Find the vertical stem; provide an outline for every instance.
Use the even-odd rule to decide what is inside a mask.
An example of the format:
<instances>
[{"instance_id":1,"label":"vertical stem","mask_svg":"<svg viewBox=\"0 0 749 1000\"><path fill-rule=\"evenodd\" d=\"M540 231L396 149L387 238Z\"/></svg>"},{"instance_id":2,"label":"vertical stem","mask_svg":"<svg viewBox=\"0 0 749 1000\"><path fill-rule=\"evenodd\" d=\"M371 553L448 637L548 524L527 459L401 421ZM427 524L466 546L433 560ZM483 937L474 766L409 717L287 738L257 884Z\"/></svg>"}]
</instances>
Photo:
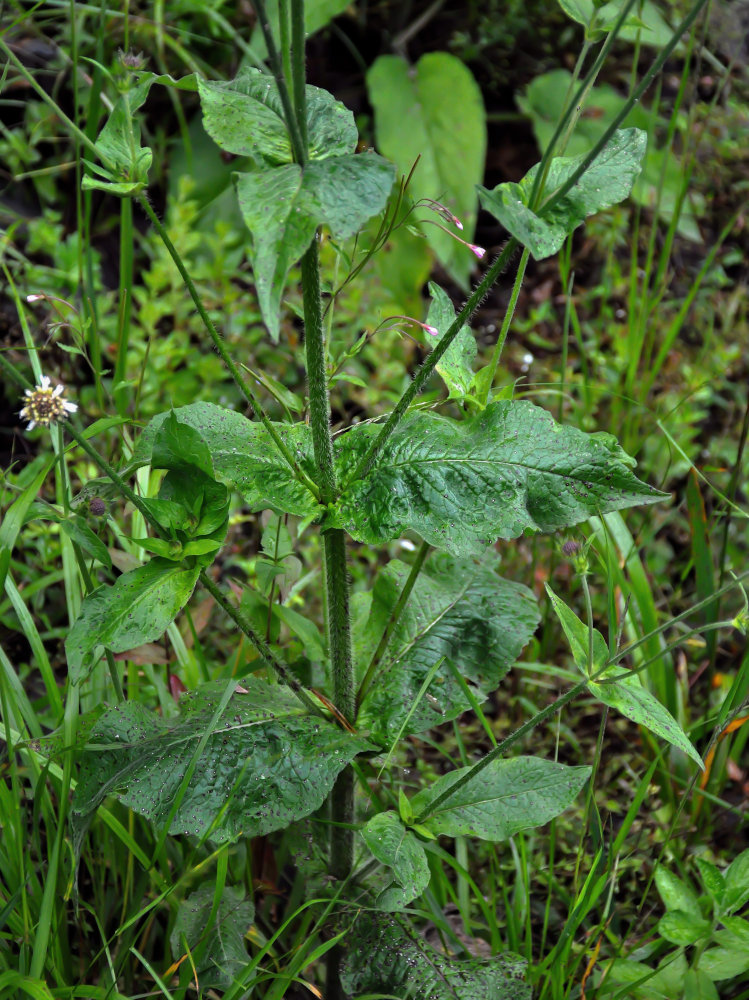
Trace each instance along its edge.
<instances>
[{"instance_id":1,"label":"vertical stem","mask_svg":"<svg viewBox=\"0 0 749 1000\"><path fill-rule=\"evenodd\" d=\"M311 426L315 458L322 502L328 505L335 500L336 488L332 442L330 431L330 412L328 392L326 357L321 304L318 243L316 237L301 259L301 270L305 331L305 344Z\"/></svg>"},{"instance_id":2,"label":"vertical stem","mask_svg":"<svg viewBox=\"0 0 749 1000\"><path fill-rule=\"evenodd\" d=\"M292 87L294 109L304 151L308 156L308 138L306 109L305 64L304 54L305 46L305 25L304 0L291 0Z\"/></svg>"},{"instance_id":3,"label":"vertical stem","mask_svg":"<svg viewBox=\"0 0 749 1000\"><path fill-rule=\"evenodd\" d=\"M129 390L125 387L116 388L127 376L127 356L129 344L133 277L133 220L131 199L124 197L121 201L120 232L119 327L117 350L113 380L113 395L117 411L121 415L125 412Z\"/></svg>"}]
</instances>

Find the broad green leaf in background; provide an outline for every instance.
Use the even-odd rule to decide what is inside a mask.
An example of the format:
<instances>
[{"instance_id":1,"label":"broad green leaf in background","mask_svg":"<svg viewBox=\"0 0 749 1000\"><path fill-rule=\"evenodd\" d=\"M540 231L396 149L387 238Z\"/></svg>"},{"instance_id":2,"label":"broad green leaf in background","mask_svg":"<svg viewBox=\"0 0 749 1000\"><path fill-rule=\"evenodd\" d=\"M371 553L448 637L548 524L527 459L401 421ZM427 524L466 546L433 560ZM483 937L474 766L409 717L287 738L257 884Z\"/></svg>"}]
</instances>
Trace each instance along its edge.
<instances>
[{"instance_id":1,"label":"broad green leaf in background","mask_svg":"<svg viewBox=\"0 0 749 1000\"><path fill-rule=\"evenodd\" d=\"M585 158L586 153L576 157L555 157L551 160L543 191L543 201L535 212L529 205L535 178L540 164L532 168L519 184L505 182L490 190L480 186L479 193L483 207L493 214L516 239L529 249L535 259L542 259L558 252L568 235L590 215L619 202L628 196L640 171L647 144L646 133L633 128L616 132L590 166L561 200L552 207L544 210L543 203L573 175Z\"/></svg>"},{"instance_id":2,"label":"broad green leaf in background","mask_svg":"<svg viewBox=\"0 0 749 1000\"><path fill-rule=\"evenodd\" d=\"M409 191L415 202L425 197L440 201L463 222L464 229L459 235L470 242L475 228L477 205L475 187L483 179L487 137L485 112L480 90L470 71L461 60L444 51L425 54L414 68L398 56L380 56L367 73L367 90L374 110L377 147L382 154L396 163L400 173L407 177L418 157L419 162L409 185ZM465 285L476 260L471 252L432 225L424 225L424 233L440 260L460 283ZM416 217L441 221L429 211L421 209Z\"/></svg>"},{"instance_id":3,"label":"broad green leaf in background","mask_svg":"<svg viewBox=\"0 0 749 1000\"><path fill-rule=\"evenodd\" d=\"M191 779L169 827L169 833L203 836L210 830L211 840L222 843L242 834L247 838L278 830L320 807L339 773L360 751L374 749L368 742L319 717L309 715L293 693L287 688L246 676L224 710L203 748ZM181 700L179 717L167 720L135 703L125 703L107 711L95 725L83 760L73 806L74 829L80 831L106 795L116 795L122 802L160 827L167 821L188 765L218 706L226 684L210 684Z\"/></svg>"},{"instance_id":4,"label":"broad green leaf in background","mask_svg":"<svg viewBox=\"0 0 749 1000\"><path fill-rule=\"evenodd\" d=\"M589 680L587 686L591 694L604 704L616 710L684 752L702 767L702 759L678 723L657 698L643 687L639 675L635 674L628 675L622 665L612 665L594 680ZM584 676L588 677L588 626L581 622L574 613L547 585L546 590L570 644L574 661ZM609 658L608 646L600 632L594 629L593 642L593 670L598 673Z\"/></svg>"},{"instance_id":5,"label":"broad green leaf in background","mask_svg":"<svg viewBox=\"0 0 749 1000\"><path fill-rule=\"evenodd\" d=\"M666 495L639 481L628 467L630 460L611 436L588 435L572 427L557 425L548 412L526 401L496 401L477 415L459 422L430 412L409 413L389 438L375 466L362 479L352 482L328 517L330 526L345 528L356 540L372 543L388 542L411 528L430 543L459 555L477 551L482 543L517 537L528 529L548 532L570 526L594 514L660 500ZM356 426L336 440L336 459L343 480L364 454L380 428L368 424Z\"/></svg>"},{"instance_id":6,"label":"broad green leaf in background","mask_svg":"<svg viewBox=\"0 0 749 1000\"><path fill-rule=\"evenodd\" d=\"M420 732L454 718L472 706L455 675L457 670L479 702L496 688L531 637L540 619L534 595L523 585L500 578L493 570L490 561L457 560L444 554L433 554L424 566L398 622L374 679L364 698L357 717L358 724L384 743L394 740L408 715L407 733ZM357 622L354 639L360 678L367 667L409 573L409 566L393 559L376 579L366 621ZM443 658L425 697L415 705L418 693L430 670Z\"/></svg>"},{"instance_id":7,"label":"broad green leaf in background","mask_svg":"<svg viewBox=\"0 0 749 1000\"><path fill-rule=\"evenodd\" d=\"M526 961L518 956L508 953L488 959L457 960L429 946L421 935L410 927L407 920L391 916L379 916L362 911L347 938L349 949L342 971L342 983L349 997L370 996L406 997L433 1000L531 1000L532 988L524 982Z\"/></svg>"},{"instance_id":8,"label":"broad green leaf in background","mask_svg":"<svg viewBox=\"0 0 749 1000\"><path fill-rule=\"evenodd\" d=\"M229 886L222 887L215 911L211 920L216 889L212 882L201 886L180 902L170 940L172 956L176 962L186 954L186 945L195 964L201 988L228 988L241 970L246 966L249 957L245 943L245 935L253 923L255 910L252 900L245 897L239 889Z\"/></svg>"},{"instance_id":9,"label":"broad green leaf in background","mask_svg":"<svg viewBox=\"0 0 749 1000\"><path fill-rule=\"evenodd\" d=\"M74 623L65 642L69 673L74 684L80 683L88 674L106 648L115 653L124 652L139 645L159 639L191 597L200 571L200 566L188 568L164 558L155 558L148 563L120 576L114 585L102 585L84 599L79 617Z\"/></svg>"},{"instance_id":10,"label":"broad green leaf in background","mask_svg":"<svg viewBox=\"0 0 749 1000\"><path fill-rule=\"evenodd\" d=\"M470 392L474 378L473 364L477 351L477 344L469 326L464 325L436 366L436 370L448 387L448 399L464 399ZM426 322L438 330L440 337L445 334L456 318L455 310L446 292L433 282L429 282L429 291L432 298ZM440 338L427 334L427 346L431 349L438 343Z\"/></svg>"},{"instance_id":11,"label":"broad green leaf in background","mask_svg":"<svg viewBox=\"0 0 749 1000\"><path fill-rule=\"evenodd\" d=\"M723 875L717 867L710 862L703 858L697 858L696 863L704 887L706 891L719 906L723 901L725 889L725 881Z\"/></svg>"},{"instance_id":12,"label":"broad green leaf in background","mask_svg":"<svg viewBox=\"0 0 749 1000\"><path fill-rule=\"evenodd\" d=\"M396 911L401 909L423 892L430 880L430 872L424 847L415 834L407 830L395 812L387 811L376 815L365 825L361 832L364 841L375 858L390 869L395 883L381 891L375 905L385 911Z\"/></svg>"},{"instance_id":13,"label":"broad green leaf in background","mask_svg":"<svg viewBox=\"0 0 749 1000\"><path fill-rule=\"evenodd\" d=\"M291 470L262 424L254 422L237 412L206 402L198 402L174 411L179 421L187 424L199 431L211 454L216 478L241 494L251 510L271 509L304 517L315 513L319 506L312 494L294 478ZM291 425L278 423L275 428L301 466L314 477L314 466L311 431L307 425ZM149 462L155 435L168 414L159 414L146 426L137 444L135 456L139 462Z\"/></svg>"},{"instance_id":14,"label":"broad green leaf in background","mask_svg":"<svg viewBox=\"0 0 749 1000\"><path fill-rule=\"evenodd\" d=\"M423 823L432 833L453 836L469 835L492 841L503 841L520 831L544 825L571 805L590 776L591 770L588 766L573 767L535 757L521 757L493 760L438 807L435 813L429 813L430 803L470 772L470 767L457 769L441 777L430 787L422 790L410 801L416 816L428 814Z\"/></svg>"}]
</instances>

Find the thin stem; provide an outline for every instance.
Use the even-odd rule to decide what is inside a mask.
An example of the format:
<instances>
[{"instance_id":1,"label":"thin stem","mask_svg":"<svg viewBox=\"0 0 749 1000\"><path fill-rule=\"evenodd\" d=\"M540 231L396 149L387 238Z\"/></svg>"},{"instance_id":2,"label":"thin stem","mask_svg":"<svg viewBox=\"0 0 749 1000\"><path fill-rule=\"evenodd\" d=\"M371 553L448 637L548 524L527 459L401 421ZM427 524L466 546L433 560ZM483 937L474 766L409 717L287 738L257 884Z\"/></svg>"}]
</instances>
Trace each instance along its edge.
<instances>
[{"instance_id":1,"label":"thin stem","mask_svg":"<svg viewBox=\"0 0 749 1000\"><path fill-rule=\"evenodd\" d=\"M632 92L625 103L592 149L565 183L546 200L538 211L538 214L545 214L565 197L591 165L627 116L649 87L685 33L689 30L708 0L699 0L674 32L668 43L663 47L636 89Z\"/></svg>"},{"instance_id":2,"label":"thin stem","mask_svg":"<svg viewBox=\"0 0 749 1000\"><path fill-rule=\"evenodd\" d=\"M305 21L304 0L291 0L291 45L293 98L295 115L300 134L305 161L308 156L308 143L304 54L305 48Z\"/></svg>"},{"instance_id":3,"label":"thin stem","mask_svg":"<svg viewBox=\"0 0 749 1000\"><path fill-rule=\"evenodd\" d=\"M511 295L503 320L501 330L493 351L489 366L489 370L481 397L482 404L486 406L491 388L495 379L502 352L516 308L530 253L528 248L524 248L518 267Z\"/></svg>"},{"instance_id":4,"label":"thin stem","mask_svg":"<svg viewBox=\"0 0 749 1000\"><path fill-rule=\"evenodd\" d=\"M239 369L231 357L221 337L203 305L196 288L178 252L171 241L167 232L145 196L139 196L139 202L158 234L179 271L215 348L250 406L267 431L279 451L291 469L296 479L301 483L319 500L320 491L314 482L300 466L280 436L275 426L264 411L262 405L244 379Z\"/></svg>"},{"instance_id":5,"label":"thin stem","mask_svg":"<svg viewBox=\"0 0 749 1000\"><path fill-rule=\"evenodd\" d=\"M372 683L376 671L391 639L393 632L399 621L404 608L409 598L431 546L426 542L422 542L410 572L396 603L393 608L382 636L359 687L356 698L356 708L357 712Z\"/></svg>"},{"instance_id":6,"label":"thin stem","mask_svg":"<svg viewBox=\"0 0 749 1000\"><path fill-rule=\"evenodd\" d=\"M281 679L294 693L303 705L313 714L324 716L323 712L304 688L302 684L291 674L283 663L277 658L268 645L254 630L242 612L231 604L227 597L208 575L204 569L199 576L200 582L224 611L240 629L263 658L268 663Z\"/></svg>"},{"instance_id":7,"label":"thin stem","mask_svg":"<svg viewBox=\"0 0 749 1000\"><path fill-rule=\"evenodd\" d=\"M284 113L285 120L296 162L303 165L306 161L304 153L304 147L284 76L281 60L271 31L264 0L251 0L252 4L255 9L268 52L269 59L277 85ZM299 57L295 51L293 55L295 62ZM293 70L294 77L297 71Z\"/></svg>"},{"instance_id":8,"label":"thin stem","mask_svg":"<svg viewBox=\"0 0 749 1000\"><path fill-rule=\"evenodd\" d=\"M133 273L133 211L131 198L123 198L120 207L120 251L119 300L120 304L117 349L113 379L113 397L118 414L124 414L128 395L127 388L120 384L126 379L132 305Z\"/></svg>"},{"instance_id":9,"label":"thin stem","mask_svg":"<svg viewBox=\"0 0 749 1000\"><path fill-rule=\"evenodd\" d=\"M507 265L519 244L517 240L511 238L469 298L455 320L426 359L385 423L374 441L346 483L344 489L353 482L364 477L371 468L388 439L400 422L414 399L421 391L439 362L463 327L469 320L499 275Z\"/></svg>"},{"instance_id":10,"label":"thin stem","mask_svg":"<svg viewBox=\"0 0 749 1000\"><path fill-rule=\"evenodd\" d=\"M69 129L87 149L101 161L103 165L112 171L116 171L116 166L78 126L63 112L55 101L51 98L30 73L0 36L0 49L7 57L41 99L53 109L60 120L64 122Z\"/></svg>"},{"instance_id":11,"label":"thin stem","mask_svg":"<svg viewBox=\"0 0 749 1000\"><path fill-rule=\"evenodd\" d=\"M594 662L593 642L594 638L593 617L593 612L591 596L586 572L581 573L581 580L586 611L586 617L588 633L587 666L587 675L591 676L593 672Z\"/></svg>"}]
</instances>

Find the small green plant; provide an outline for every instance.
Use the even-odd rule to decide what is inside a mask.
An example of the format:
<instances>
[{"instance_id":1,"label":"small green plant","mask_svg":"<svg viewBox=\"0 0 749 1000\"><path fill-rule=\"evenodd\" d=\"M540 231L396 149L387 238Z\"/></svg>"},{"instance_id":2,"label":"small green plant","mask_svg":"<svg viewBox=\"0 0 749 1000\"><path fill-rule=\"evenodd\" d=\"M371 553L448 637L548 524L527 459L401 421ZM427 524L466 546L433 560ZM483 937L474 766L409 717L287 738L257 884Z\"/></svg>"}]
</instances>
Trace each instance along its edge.
<instances>
[{"instance_id":1,"label":"small green plant","mask_svg":"<svg viewBox=\"0 0 749 1000\"><path fill-rule=\"evenodd\" d=\"M625 654L593 628L589 596L587 625L549 592L583 678L483 755L429 779L409 795L393 776L405 742L477 709L509 672L541 620L535 597L526 586L499 576L495 543L562 529L665 496L633 474L634 463L613 437L564 426L535 404L493 390L526 262L554 255L584 219L628 197L647 151L644 131L618 127L703 6L698 2L591 149L573 157L554 156L557 142L572 123L580 94L571 99L541 162L519 183L479 189L478 197L511 236L459 313L436 284L424 330L432 350L389 414L376 412L332 435L330 397L346 354L332 359L327 333L338 284L323 295L319 257L323 228L342 247L352 275L370 251L353 241L370 220L384 213L384 232L397 223L396 170L377 152L358 152L354 116L330 94L304 82L304 0L279 5L281 51L256 3L272 74L246 67L228 83L189 76L181 81L135 69L119 78L120 95L96 141L67 121L87 153L83 190L111 194L143 210L177 268L209 337L252 416L205 399L155 415L127 447L118 469L101 456L60 386L52 387L31 350L36 386L0 355L3 368L26 392L23 417L52 429L59 460L67 434L99 471L75 497L61 479L59 510L35 512L59 522L68 541L65 571L82 580L86 594L66 635L67 687L59 734L27 740L2 704L7 744L60 771L62 790L75 789L45 821L55 831L54 873L70 828L77 885L86 832L98 814L148 873L157 903L169 899L176 885L164 876L173 836L209 853L217 874L180 901L170 927L175 996L218 987L229 1000L263 989L273 998L310 965L325 958L325 1000L379 996L528 1000L527 957L460 958L423 940L409 908L426 891L440 858L439 837L499 843L549 822L573 805L591 778L591 767L506 751L583 692L627 716L701 764L685 732L635 672L619 666ZM300 265L307 419L272 420L261 403L259 384L298 417L299 401L272 378L231 356L201 298L194 277L146 196L152 151L142 144L137 114L155 84L199 93L205 130L224 152L246 158L234 177L262 317L271 339L278 339L289 272ZM296 906L314 913L313 950L302 947L275 981L273 939L261 940L251 959L244 944L254 907L230 878L225 844L241 845L283 830L305 877ZM138 672L121 668L170 631L198 587L208 593L255 655L215 678L205 666L174 708L161 685L159 712L138 697ZM235 595L217 580L218 559L237 509L270 512L254 568L258 586ZM521 252L511 303L489 364L475 372L470 316L517 252ZM299 579L293 538L313 531L321 554L322 622L283 601ZM120 514L119 537L138 562L115 577L111 556L90 522L105 512ZM351 594L347 550L351 542L377 548L382 561L371 588ZM113 798L153 826L155 845L150 859L106 804ZM17 497L2 530L8 553L52 460ZM415 405L434 372L444 380L455 417ZM112 385L120 422L125 422L128 331L125 323ZM49 926L35 937L28 974L41 977ZM409 561L390 557L388 546L406 534L420 539ZM618 5L600 57L630 15L633 2ZM451 208L434 203L438 218L452 220ZM166 996L170 987L148 966Z\"/></svg>"},{"instance_id":2,"label":"small green plant","mask_svg":"<svg viewBox=\"0 0 749 1000\"><path fill-rule=\"evenodd\" d=\"M715 983L740 986L749 968L749 921L738 914L749 901L749 849L738 855L725 870L721 870L705 858L696 858L701 891L696 891L690 881L679 877L661 865L656 869L655 882L666 912L659 920L657 929L660 940L655 946L660 957L657 968L634 957L613 961L604 981L600 996L621 995L621 986L627 984L626 995L647 1000L653 997L668 996L692 997L696 1000L718 1000L719 993Z\"/></svg>"}]
</instances>

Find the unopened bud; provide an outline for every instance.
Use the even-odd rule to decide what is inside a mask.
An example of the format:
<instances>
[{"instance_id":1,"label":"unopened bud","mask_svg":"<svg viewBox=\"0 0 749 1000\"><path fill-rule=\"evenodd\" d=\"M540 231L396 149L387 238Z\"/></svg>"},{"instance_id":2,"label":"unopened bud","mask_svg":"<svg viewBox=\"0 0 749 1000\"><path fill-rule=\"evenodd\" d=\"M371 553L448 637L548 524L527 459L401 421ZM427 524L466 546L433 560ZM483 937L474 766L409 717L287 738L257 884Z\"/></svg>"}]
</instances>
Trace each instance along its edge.
<instances>
[{"instance_id":1,"label":"unopened bud","mask_svg":"<svg viewBox=\"0 0 749 1000\"><path fill-rule=\"evenodd\" d=\"M91 498L89 505L89 510L91 514L98 517L103 515L107 512L107 507L104 501L98 497Z\"/></svg>"}]
</instances>

